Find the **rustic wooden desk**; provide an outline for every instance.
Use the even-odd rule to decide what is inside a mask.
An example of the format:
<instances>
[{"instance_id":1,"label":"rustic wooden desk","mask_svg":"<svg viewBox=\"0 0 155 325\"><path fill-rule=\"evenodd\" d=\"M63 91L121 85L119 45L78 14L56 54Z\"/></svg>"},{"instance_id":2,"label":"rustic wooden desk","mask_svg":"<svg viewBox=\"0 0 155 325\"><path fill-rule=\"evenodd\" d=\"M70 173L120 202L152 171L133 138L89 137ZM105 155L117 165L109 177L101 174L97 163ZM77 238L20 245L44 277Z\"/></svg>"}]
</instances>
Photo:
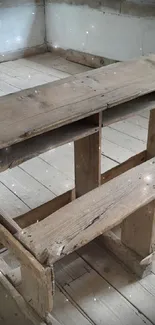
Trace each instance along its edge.
<instances>
[{"instance_id":1,"label":"rustic wooden desk","mask_svg":"<svg viewBox=\"0 0 155 325\"><path fill-rule=\"evenodd\" d=\"M123 221L122 228L122 241L118 240L111 231L99 238L110 249L131 269L140 276L146 275L150 270L154 245L154 206L155 192L154 188L155 174L154 160L147 161L155 156L155 110L151 111L147 150L142 152L120 165L101 175L100 167L101 153L101 127L136 110L146 107L155 107L155 57L154 55L125 63L119 63L77 75L63 80L26 90L0 98L0 171L13 167L45 151L68 142L74 141L75 162L75 189L74 189L31 211L14 219L4 215L0 217L0 242L14 253L21 262L21 279L18 283L18 291L28 304L25 303L25 313L29 315L29 304L40 317L46 321L47 314L52 310L54 279L53 265L55 261L90 241ZM3 276L10 278L8 270L0 265ZM145 182L148 189L144 195L140 194ZM141 178L152 177L152 182L148 179ZM116 176L120 176L113 180Z\"/></svg>"}]
</instances>

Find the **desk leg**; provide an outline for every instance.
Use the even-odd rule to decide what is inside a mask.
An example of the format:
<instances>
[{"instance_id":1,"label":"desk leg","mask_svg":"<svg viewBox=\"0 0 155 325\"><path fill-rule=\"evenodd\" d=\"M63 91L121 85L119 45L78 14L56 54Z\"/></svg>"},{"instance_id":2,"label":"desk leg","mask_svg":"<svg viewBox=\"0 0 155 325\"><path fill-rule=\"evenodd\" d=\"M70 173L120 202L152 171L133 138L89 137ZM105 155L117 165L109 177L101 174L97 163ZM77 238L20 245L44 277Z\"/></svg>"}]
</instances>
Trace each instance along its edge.
<instances>
[{"instance_id":1,"label":"desk leg","mask_svg":"<svg viewBox=\"0 0 155 325\"><path fill-rule=\"evenodd\" d=\"M95 125L99 127L99 131L89 136L83 138L74 142L74 147L75 169L75 183L76 197L79 197L92 190L100 185L101 177L101 121L102 123L101 113L92 116L92 117L88 118L88 122L94 123Z\"/></svg>"},{"instance_id":2,"label":"desk leg","mask_svg":"<svg viewBox=\"0 0 155 325\"><path fill-rule=\"evenodd\" d=\"M144 258L153 252L155 247L155 202L151 203L135 212L135 213L126 219L122 224L122 230L121 237L122 241L125 245ZM155 109L150 112L149 130L148 132L147 153L147 159L150 159L155 156ZM143 175L147 177L149 183L149 175Z\"/></svg>"}]
</instances>

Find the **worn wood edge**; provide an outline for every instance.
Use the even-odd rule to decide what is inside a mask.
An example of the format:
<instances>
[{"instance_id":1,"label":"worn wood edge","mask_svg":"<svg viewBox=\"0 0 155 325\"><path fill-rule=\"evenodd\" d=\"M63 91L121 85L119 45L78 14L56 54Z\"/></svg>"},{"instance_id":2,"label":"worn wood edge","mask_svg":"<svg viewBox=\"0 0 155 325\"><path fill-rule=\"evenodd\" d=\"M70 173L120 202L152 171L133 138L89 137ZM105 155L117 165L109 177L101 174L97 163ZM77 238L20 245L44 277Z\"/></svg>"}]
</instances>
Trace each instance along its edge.
<instances>
[{"instance_id":1,"label":"worn wood edge","mask_svg":"<svg viewBox=\"0 0 155 325\"><path fill-rule=\"evenodd\" d=\"M154 107L150 112L149 125L148 131L147 148L147 159L149 159L155 156L155 109ZM155 105L153 106L155 107Z\"/></svg>"},{"instance_id":2,"label":"worn wood edge","mask_svg":"<svg viewBox=\"0 0 155 325\"><path fill-rule=\"evenodd\" d=\"M142 111L146 109L151 109L155 107L155 92L152 92L152 93L144 95L144 96L136 98L125 103L109 108L108 109L103 111L102 115L103 121L103 126L107 126L117 122L128 118L129 117L133 116L137 113Z\"/></svg>"},{"instance_id":3,"label":"worn wood edge","mask_svg":"<svg viewBox=\"0 0 155 325\"><path fill-rule=\"evenodd\" d=\"M46 325L46 324L34 311L30 306L24 299L22 296L9 281L4 274L0 270L0 281L1 285L5 288L9 295L12 297L21 313L23 313L23 314L26 318L27 319L31 321L33 325Z\"/></svg>"},{"instance_id":4,"label":"worn wood edge","mask_svg":"<svg viewBox=\"0 0 155 325\"><path fill-rule=\"evenodd\" d=\"M21 230L20 226L10 217L8 216L4 216L0 214L0 224L1 224L6 228L13 234Z\"/></svg>"},{"instance_id":5,"label":"worn wood edge","mask_svg":"<svg viewBox=\"0 0 155 325\"><path fill-rule=\"evenodd\" d=\"M105 184L105 183L114 178L135 167L141 164L147 160L147 151L145 150L133 156L124 162L117 166L107 171L101 175L101 185Z\"/></svg>"},{"instance_id":6,"label":"worn wood edge","mask_svg":"<svg viewBox=\"0 0 155 325\"><path fill-rule=\"evenodd\" d=\"M91 124L91 125L84 119L69 125L63 126L59 128L34 137L28 139L18 143L11 146L6 149L0 149L0 172L4 171L9 168L12 168L34 157L38 156L38 155L54 148L56 148L69 142L71 142L97 132L99 128Z\"/></svg>"},{"instance_id":7,"label":"worn wood edge","mask_svg":"<svg viewBox=\"0 0 155 325\"><path fill-rule=\"evenodd\" d=\"M21 293L24 298L39 315L44 318L46 312L52 311L53 305L54 280L54 274L53 269L48 266L44 268L35 258L8 230L0 224L0 239L1 243L11 251L21 263L22 285L18 287L19 293ZM37 289L38 295L43 294L44 296L44 304L42 304L42 308L40 311L40 299L38 304L34 299L30 299L33 295L30 294L30 288L28 278L29 280L31 276L31 283L33 283L33 287ZM46 251L40 258L40 260L44 259L45 261Z\"/></svg>"},{"instance_id":8,"label":"worn wood edge","mask_svg":"<svg viewBox=\"0 0 155 325\"><path fill-rule=\"evenodd\" d=\"M125 94L118 97L116 94L118 89L113 89L113 97L111 91L104 94L100 92L94 96L88 96L81 100L77 99L74 103L68 103L63 106L63 115L65 111L71 110L72 114L65 116L60 120L55 119L55 122L46 124L40 124L39 127L31 128L30 132L28 125L26 130L18 130L17 134L5 140L1 141L0 148L5 148L17 143L24 141L26 139L31 138L35 136L58 128L63 126L85 118L115 106L116 107L121 104L126 103L132 100L155 92L153 77L149 77L147 87L140 86L138 82L138 86L135 80L135 89L133 93L134 83L130 83L124 86ZM32 93L34 97L34 87L26 90L13 94L1 97L0 101L5 102L9 99L13 100L17 96L27 96L31 97ZM82 78L86 76L91 77L97 69L92 72L92 70L78 75L70 77L65 79L65 82L70 82L76 80L82 81ZM142 58L141 61L153 65L154 60L150 59L155 57L153 56L147 56ZM64 79L62 79L54 82L48 83L48 87L55 87L64 83ZM124 63L117 63L112 65L111 64L112 68L108 66L99 69L104 69L108 70L119 69L119 66ZM50 122L53 115L53 113L50 109L46 114L46 119L49 118ZM44 88L47 84L35 87L35 90L39 90ZM79 106L83 105L84 109L82 116L79 110ZM138 60L131 60L129 64L135 64ZM75 113L76 109L79 112ZM90 109L90 104L91 106L91 112Z\"/></svg>"},{"instance_id":9,"label":"worn wood edge","mask_svg":"<svg viewBox=\"0 0 155 325\"><path fill-rule=\"evenodd\" d=\"M56 197L50 201L49 201L42 205L24 214L14 218L14 220L21 228L25 228L30 225L36 222L38 222L42 220L59 209L65 205L69 203L74 199L75 199L75 189L73 189L66 192L61 195Z\"/></svg>"},{"instance_id":10,"label":"worn wood edge","mask_svg":"<svg viewBox=\"0 0 155 325\"><path fill-rule=\"evenodd\" d=\"M118 62L118 61L106 58L98 55L94 55L89 53L79 51L71 49L65 49L67 50L60 48L55 48L49 43L47 43L47 47L49 52L52 52L62 57L69 61L87 66L93 68L99 68L106 65Z\"/></svg>"},{"instance_id":11,"label":"worn wood edge","mask_svg":"<svg viewBox=\"0 0 155 325\"><path fill-rule=\"evenodd\" d=\"M111 231L110 231L97 238L96 241L101 247L103 245L125 265L130 271L138 276L138 277L143 278L150 274L152 270L152 264L153 254L150 255L144 259L141 258L138 254L131 250L123 244L119 238Z\"/></svg>"}]
</instances>

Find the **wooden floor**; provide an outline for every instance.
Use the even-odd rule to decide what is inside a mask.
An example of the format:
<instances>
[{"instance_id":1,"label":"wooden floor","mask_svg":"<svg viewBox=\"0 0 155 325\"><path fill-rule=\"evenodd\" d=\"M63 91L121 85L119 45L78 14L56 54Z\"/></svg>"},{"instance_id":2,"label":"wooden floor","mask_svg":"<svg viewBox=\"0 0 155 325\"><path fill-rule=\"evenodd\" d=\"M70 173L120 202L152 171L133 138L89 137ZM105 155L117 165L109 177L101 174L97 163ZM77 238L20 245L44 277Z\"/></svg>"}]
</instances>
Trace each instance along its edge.
<instances>
[{"instance_id":1,"label":"wooden floor","mask_svg":"<svg viewBox=\"0 0 155 325\"><path fill-rule=\"evenodd\" d=\"M114 325L119 324L128 325L155 324L155 264L153 274L140 281L123 267L109 252L93 242L56 264L56 272L57 286L53 314L63 325L91 325ZM64 192L74 186L73 171L74 167L73 154L73 143L64 146L45 153L13 169L0 174L0 213L4 213L14 217L30 210ZM0 95L2 96L9 93L66 77L90 69L83 66L69 62L57 56L48 53L29 58L0 64ZM149 111L146 110L128 119L103 128L102 155L102 172L103 172L124 161L136 153L145 149L146 145ZM0 287L0 324L9 325L19 324L32 325L25 321L21 313L13 303L4 288ZM5 308L2 307L5 299Z\"/></svg>"}]
</instances>

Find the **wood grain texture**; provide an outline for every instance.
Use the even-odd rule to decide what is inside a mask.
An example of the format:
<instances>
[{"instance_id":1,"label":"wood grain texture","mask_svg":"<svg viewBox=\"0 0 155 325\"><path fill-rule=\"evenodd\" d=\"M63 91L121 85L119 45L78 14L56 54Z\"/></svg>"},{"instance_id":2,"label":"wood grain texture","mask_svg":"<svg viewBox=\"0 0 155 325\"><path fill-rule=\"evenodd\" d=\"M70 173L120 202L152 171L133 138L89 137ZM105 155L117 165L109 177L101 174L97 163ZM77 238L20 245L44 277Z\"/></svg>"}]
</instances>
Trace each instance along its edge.
<instances>
[{"instance_id":1,"label":"wood grain texture","mask_svg":"<svg viewBox=\"0 0 155 325\"><path fill-rule=\"evenodd\" d=\"M121 236L122 241L125 245L144 258L145 257L154 251L155 245L155 203L154 201L143 207L141 208L132 214L131 215L130 217L123 221L121 228L122 229Z\"/></svg>"},{"instance_id":2,"label":"wood grain texture","mask_svg":"<svg viewBox=\"0 0 155 325\"><path fill-rule=\"evenodd\" d=\"M79 140L74 142L74 146L75 168L75 185L76 197L79 197L83 195L93 189L99 186L101 178L100 179L101 171L101 127L102 117L101 113L99 113L89 118L93 121L96 122L96 126L98 127L98 132Z\"/></svg>"},{"instance_id":3,"label":"wood grain texture","mask_svg":"<svg viewBox=\"0 0 155 325\"><path fill-rule=\"evenodd\" d=\"M139 280L136 276L131 273L127 269L119 260L115 258L113 254L109 254L109 253L103 246L101 247L94 242L93 241L79 250L78 253L90 266L92 268L109 283L109 290L108 292L111 298L111 288L115 288L122 296L136 308L141 315L145 315L154 325L155 319L154 307L155 299L155 295L154 284L155 278L154 274L150 275L143 279ZM134 320L132 324L135 324ZM122 313L122 310L119 312ZM125 315L125 319L127 318Z\"/></svg>"},{"instance_id":4,"label":"wood grain texture","mask_svg":"<svg viewBox=\"0 0 155 325\"><path fill-rule=\"evenodd\" d=\"M103 245L117 257L122 263L128 267L131 272L142 278L146 276L151 273L152 268L151 263L152 265L152 259L150 256L144 262L140 256L123 244L121 240L111 231L110 231L96 239L98 244L99 243L103 248Z\"/></svg>"},{"instance_id":5,"label":"wood grain texture","mask_svg":"<svg viewBox=\"0 0 155 325\"><path fill-rule=\"evenodd\" d=\"M0 271L0 284L1 294L3 294L3 300L4 304L0 304L0 309L1 315L3 315L7 325L11 324L12 325L20 324L29 325L46 325L27 303L26 303L24 299L14 287L7 279L4 274ZM8 319L12 321L9 323ZM8 311L9 313L10 318L9 316L8 318ZM0 323L4 325L4 322ZM8 306L9 306L9 310L8 310Z\"/></svg>"},{"instance_id":6,"label":"wood grain texture","mask_svg":"<svg viewBox=\"0 0 155 325\"><path fill-rule=\"evenodd\" d=\"M0 148L5 148L13 144L54 129L94 114L98 112L152 92L155 90L155 70L154 68L155 56L151 56L128 62L118 63L91 71L86 72L69 78L65 80L61 80L31 89L26 90L13 94L8 95L0 99L1 112L0 135Z\"/></svg>"},{"instance_id":7,"label":"wood grain texture","mask_svg":"<svg viewBox=\"0 0 155 325\"><path fill-rule=\"evenodd\" d=\"M155 109L154 109L150 111L149 128L148 134L147 149L147 158L149 159L153 157L155 157Z\"/></svg>"},{"instance_id":8,"label":"wood grain texture","mask_svg":"<svg viewBox=\"0 0 155 325\"><path fill-rule=\"evenodd\" d=\"M44 152L62 145L69 142L75 141L81 138L97 132L98 128L92 125L88 125L84 118L84 121L79 121L52 131L46 133L38 136L13 145L8 149L0 149L0 171L3 171L9 168L12 168Z\"/></svg>"},{"instance_id":9,"label":"wood grain texture","mask_svg":"<svg viewBox=\"0 0 155 325\"><path fill-rule=\"evenodd\" d=\"M11 217L7 216L2 216L0 213L0 224L1 224L5 227L13 234L21 230L20 226L18 226L18 225Z\"/></svg>"},{"instance_id":10,"label":"wood grain texture","mask_svg":"<svg viewBox=\"0 0 155 325\"><path fill-rule=\"evenodd\" d=\"M52 263L89 242L96 237L120 223L135 211L149 203L155 199L155 165L154 158L129 171L121 175L107 183L77 199L45 219L41 222L24 229L24 233L20 232L17 235L18 239L32 251L35 256L40 260L46 250L50 258L50 263ZM148 184L145 177L148 173L151 177L151 182Z\"/></svg>"},{"instance_id":11,"label":"wood grain texture","mask_svg":"<svg viewBox=\"0 0 155 325\"><path fill-rule=\"evenodd\" d=\"M53 302L52 297L52 275L51 271L49 267L45 268L20 244L18 240L17 240L11 235L7 229L0 225L0 242L6 247L11 250L11 251L18 259L21 263L22 286L19 288L20 292L24 298L37 313L43 318L46 316L46 313L51 311Z\"/></svg>"},{"instance_id":12,"label":"wood grain texture","mask_svg":"<svg viewBox=\"0 0 155 325\"><path fill-rule=\"evenodd\" d=\"M27 213L24 214L14 218L14 220L21 228L25 228L32 224L33 224L42 220L49 216L52 212L53 213L64 206L72 201L75 197L75 190L73 189L61 195L34 209L33 209Z\"/></svg>"},{"instance_id":13,"label":"wood grain texture","mask_svg":"<svg viewBox=\"0 0 155 325\"><path fill-rule=\"evenodd\" d=\"M135 212L127 219L123 221L121 228L121 238L123 243L128 247L141 256L145 257L151 253L152 253L155 247L155 202L153 201L144 207L139 209ZM150 116L147 147L146 154L146 160L155 156L155 109L151 111ZM145 179L147 187L151 182L151 176L148 169L148 173L142 176Z\"/></svg>"},{"instance_id":14,"label":"wood grain texture","mask_svg":"<svg viewBox=\"0 0 155 325\"><path fill-rule=\"evenodd\" d=\"M133 168L141 164L146 161L146 150L130 158L124 162L117 166L116 166L102 174L101 177L101 184L104 184L110 180L116 177Z\"/></svg>"},{"instance_id":15,"label":"wood grain texture","mask_svg":"<svg viewBox=\"0 0 155 325\"><path fill-rule=\"evenodd\" d=\"M128 289L129 282L125 287L121 286L121 277L123 282L125 273L122 267L109 255L105 249L102 249L93 242L83 247L78 254L74 253L60 261L59 269L57 270L56 275L57 282L69 296L69 300L72 299L72 301L82 309L83 309L84 313L90 317L92 321L91 325L111 324L109 325L124 324L134 324L138 325L145 323L150 324L149 320L144 315L142 312L144 308L145 303L137 303L141 312L137 311L135 307L132 303L133 300L139 300L129 297L129 292L133 291L136 296L136 291L137 285L135 289ZM151 294L141 288L142 298L146 300L149 295L149 304L153 300ZM119 284L121 289L128 290L126 297L119 292ZM133 277L129 273L126 277L130 282ZM109 282L108 275L116 274L112 278ZM151 308L146 306L150 310L146 313L151 315ZM88 252L85 254L80 254L83 250ZM94 246L96 249L96 256L94 253ZM114 288L116 283L117 283L118 288ZM108 261L110 265L110 270L108 267ZM88 259L88 263L86 262L86 258ZM85 272L80 272L85 269ZM102 276L101 272L105 274ZM96 271L94 270L96 265Z\"/></svg>"}]
</instances>

